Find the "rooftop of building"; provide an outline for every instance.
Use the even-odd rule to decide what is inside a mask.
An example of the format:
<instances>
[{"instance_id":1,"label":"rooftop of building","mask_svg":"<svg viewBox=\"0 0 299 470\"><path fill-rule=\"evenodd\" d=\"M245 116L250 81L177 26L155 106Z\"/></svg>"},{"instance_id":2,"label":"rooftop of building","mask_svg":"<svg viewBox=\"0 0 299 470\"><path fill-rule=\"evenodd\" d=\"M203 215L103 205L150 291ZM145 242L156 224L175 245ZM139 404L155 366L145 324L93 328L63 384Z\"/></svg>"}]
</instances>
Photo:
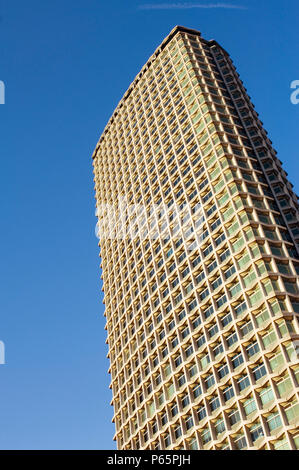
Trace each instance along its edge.
<instances>
[{"instance_id":1,"label":"rooftop of building","mask_svg":"<svg viewBox=\"0 0 299 470\"><path fill-rule=\"evenodd\" d=\"M176 25L165 38L152 54L131 83L130 85L119 102L103 131L94 151L91 157L94 159L96 155L98 149L105 135L108 131L110 126L113 122L118 113L126 99L130 96L131 92L133 91L137 84L144 74L149 68L154 61L167 45L171 41L175 35L181 32L195 35L201 37L201 32L197 30L185 27L180 25ZM222 49L224 53L228 55L227 51L215 40L203 40L209 45L216 45Z\"/></svg>"}]
</instances>

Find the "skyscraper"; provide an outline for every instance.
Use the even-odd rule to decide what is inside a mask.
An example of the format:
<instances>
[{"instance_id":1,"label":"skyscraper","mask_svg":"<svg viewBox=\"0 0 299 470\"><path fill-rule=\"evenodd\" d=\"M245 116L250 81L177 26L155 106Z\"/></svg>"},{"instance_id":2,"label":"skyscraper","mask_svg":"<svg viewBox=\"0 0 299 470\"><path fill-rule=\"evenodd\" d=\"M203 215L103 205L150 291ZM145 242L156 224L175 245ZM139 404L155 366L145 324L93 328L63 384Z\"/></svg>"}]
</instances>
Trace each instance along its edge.
<instances>
[{"instance_id":1,"label":"skyscraper","mask_svg":"<svg viewBox=\"0 0 299 470\"><path fill-rule=\"evenodd\" d=\"M296 243L299 239L297 198L228 54L216 41L203 39L198 31L178 26L171 31L141 70L117 106L100 139L93 155L105 309L117 445L119 449L299 449L299 360L299 332L298 247Z\"/></svg>"}]
</instances>

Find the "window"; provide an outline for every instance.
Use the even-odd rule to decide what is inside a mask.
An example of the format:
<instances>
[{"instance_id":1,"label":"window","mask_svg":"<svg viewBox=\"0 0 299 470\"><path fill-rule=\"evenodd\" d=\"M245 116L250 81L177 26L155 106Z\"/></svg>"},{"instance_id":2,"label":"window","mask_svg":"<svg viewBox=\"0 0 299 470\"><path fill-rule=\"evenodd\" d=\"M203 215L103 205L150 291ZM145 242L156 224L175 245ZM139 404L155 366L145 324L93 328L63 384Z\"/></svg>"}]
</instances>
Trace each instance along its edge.
<instances>
[{"instance_id":1,"label":"window","mask_svg":"<svg viewBox=\"0 0 299 470\"><path fill-rule=\"evenodd\" d=\"M171 368L170 364L166 364L164 368L164 372L166 378L167 377L171 374Z\"/></svg>"},{"instance_id":2,"label":"window","mask_svg":"<svg viewBox=\"0 0 299 470\"><path fill-rule=\"evenodd\" d=\"M200 317L197 317L193 322L192 324L193 328L194 329L195 329L201 324L201 320Z\"/></svg>"},{"instance_id":3,"label":"window","mask_svg":"<svg viewBox=\"0 0 299 470\"><path fill-rule=\"evenodd\" d=\"M268 416L267 421L268 426L270 431L271 432L280 427L281 425L282 427L282 422L278 412L274 413L272 413L272 414Z\"/></svg>"},{"instance_id":4,"label":"window","mask_svg":"<svg viewBox=\"0 0 299 470\"><path fill-rule=\"evenodd\" d=\"M168 422L167 415L165 412L161 417L161 422L162 426L165 426L167 423Z\"/></svg>"},{"instance_id":5,"label":"window","mask_svg":"<svg viewBox=\"0 0 299 470\"><path fill-rule=\"evenodd\" d=\"M195 399L199 397L202 393L202 390L200 385L198 383L193 389L193 395Z\"/></svg>"},{"instance_id":6,"label":"window","mask_svg":"<svg viewBox=\"0 0 299 470\"><path fill-rule=\"evenodd\" d=\"M230 386L226 387L223 391L223 395L226 402L227 401L231 399L231 398L235 396L234 391L232 386Z\"/></svg>"},{"instance_id":7,"label":"window","mask_svg":"<svg viewBox=\"0 0 299 470\"><path fill-rule=\"evenodd\" d=\"M247 416L253 412L257 409L256 403L254 398L250 398L244 402L243 407L244 405L244 409L246 416Z\"/></svg>"},{"instance_id":8,"label":"window","mask_svg":"<svg viewBox=\"0 0 299 470\"><path fill-rule=\"evenodd\" d=\"M232 344L235 344L238 340L237 334L235 332L233 333L226 338L226 340L229 348L230 347L234 345Z\"/></svg>"},{"instance_id":9,"label":"window","mask_svg":"<svg viewBox=\"0 0 299 470\"><path fill-rule=\"evenodd\" d=\"M224 274L225 278L226 279L227 279L233 275L236 271L235 267L233 266L230 267L230 268L226 270Z\"/></svg>"},{"instance_id":10,"label":"window","mask_svg":"<svg viewBox=\"0 0 299 470\"><path fill-rule=\"evenodd\" d=\"M243 336L245 336L250 332L253 330L253 325L251 321L248 321L248 322L240 327L240 329L242 333Z\"/></svg>"},{"instance_id":11,"label":"window","mask_svg":"<svg viewBox=\"0 0 299 470\"><path fill-rule=\"evenodd\" d=\"M288 423L290 423L297 418L298 418L299 414L299 404L296 400L288 406L285 410L286 418L287 416Z\"/></svg>"},{"instance_id":12,"label":"window","mask_svg":"<svg viewBox=\"0 0 299 470\"><path fill-rule=\"evenodd\" d=\"M163 347L162 353L162 357L165 358L168 354L168 349L166 346L164 349Z\"/></svg>"},{"instance_id":13,"label":"window","mask_svg":"<svg viewBox=\"0 0 299 470\"><path fill-rule=\"evenodd\" d=\"M215 428L217 435L218 435L225 431L226 427L225 429L225 424L223 419L218 419L220 420L217 420L215 424Z\"/></svg>"},{"instance_id":14,"label":"window","mask_svg":"<svg viewBox=\"0 0 299 470\"><path fill-rule=\"evenodd\" d=\"M253 374L256 381L258 380L267 374L266 368L265 368L264 364L261 364L253 369Z\"/></svg>"},{"instance_id":15,"label":"window","mask_svg":"<svg viewBox=\"0 0 299 470\"><path fill-rule=\"evenodd\" d=\"M182 398L182 407L184 408L189 405L190 402L189 397L190 396L186 395Z\"/></svg>"},{"instance_id":16,"label":"window","mask_svg":"<svg viewBox=\"0 0 299 470\"><path fill-rule=\"evenodd\" d=\"M190 345L186 348L185 353L187 358L188 357L193 354L194 350L193 352L193 347L194 346Z\"/></svg>"},{"instance_id":17,"label":"window","mask_svg":"<svg viewBox=\"0 0 299 470\"><path fill-rule=\"evenodd\" d=\"M195 298L193 301L188 304L188 310L191 311L197 306L197 302Z\"/></svg>"},{"instance_id":18,"label":"window","mask_svg":"<svg viewBox=\"0 0 299 470\"><path fill-rule=\"evenodd\" d=\"M174 432L176 440L177 439L182 435L182 433L181 426L180 425L176 427Z\"/></svg>"},{"instance_id":19,"label":"window","mask_svg":"<svg viewBox=\"0 0 299 470\"><path fill-rule=\"evenodd\" d=\"M177 404L174 404L171 408L171 413L172 417L176 416L178 413L178 408Z\"/></svg>"},{"instance_id":20,"label":"window","mask_svg":"<svg viewBox=\"0 0 299 470\"><path fill-rule=\"evenodd\" d=\"M200 348L204 343L205 345L206 340L204 335L201 335L196 341L197 347Z\"/></svg>"},{"instance_id":21,"label":"window","mask_svg":"<svg viewBox=\"0 0 299 470\"><path fill-rule=\"evenodd\" d=\"M279 367L285 363L285 360L283 354L280 352L278 352L269 360L271 369L273 373L278 367Z\"/></svg>"},{"instance_id":22,"label":"window","mask_svg":"<svg viewBox=\"0 0 299 470\"><path fill-rule=\"evenodd\" d=\"M175 366L177 367L182 363L182 359L181 356L177 356L175 360Z\"/></svg>"},{"instance_id":23,"label":"window","mask_svg":"<svg viewBox=\"0 0 299 470\"><path fill-rule=\"evenodd\" d=\"M163 405L164 401L164 396L163 392L158 396L158 400L159 406Z\"/></svg>"},{"instance_id":24,"label":"window","mask_svg":"<svg viewBox=\"0 0 299 470\"><path fill-rule=\"evenodd\" d=\"M178 314L178 318L180 322L186 315L186 314L185 310L183 310Z\"/></svg>"},{"instance_id":25,"label":"window","mask_svg":"<svg viewBox=\"0 0 299 470\"><path fill-rule=\"evenodd\" d=\"M220 379L224 378L229 372L229 369L227 364L220 366L218 370L218 375Z\"/></svg>"},{"instance_id":26,"label":"window","mask_svg":"<svg viewBox=\"0 0 299 470\"><path fill-rule=\"evenodd\" d=\"M211 338L219 331L218 326L216 323L215 325L211 326L213 327L210 327L208 331L209 333L210 338Z\"/></svg>"},{"instance_id":27,"label":"window","mask_svg":"<svg viewBox=\"0 0 299 470\"><path fill-rule=\"evenodd\" d=\"M250 431L251 438L253 443L260 437L264 436L264 434L262 426L260 423L255 423L255 424L251 426Z\"/></svg>"},{"instance_id":28,"label":"window","mask_svg":"<svg viewBox=\"0 0 299 470\"><path fill-rule=\"evenodd\" d=\"M203 420L207 415L207 413L205 407L206 406L204 406L200 407L197 411L197 414L199 421Z\"/></svg>"},{"instance_id":29,"label":"window","mask_svg":"<svg viewBox=\"0 0 299 470\"><path fill-rule=\"evenodd\" d=\"M157 433L158 431L158 426L156 422L155 421L152 425L152 431L153 435Z\"/></svg>"},{"instance_id":30,"label":"window","mask_svg":"<svg viewBox=\"0 0 299 470\"><path fill-rule=\"evenodd\" d=\"M277 386L279 393L280 397L281 397L285 394L291 391L293 387L291 380L288 374L287 374L283 377L282 381L281 379L277 384Z\"/></svg>"},{"instance_id":31,"label":"window","mask_svg":"<svg viewBox=\"0 0 299 470\"><path fill-rule=\"evenodd\" d=\"M244 362L244 360L242 354L243 353L240 353L236 355L232 358L232 364L235 370L235 368L236 368Z\"/></svg>"},{"instance_id":32,"label":"window","mask_svg":"<svg viewBox=\"0 0 299 470\"><path fill-rule=\"evenodd\" d=\"M240 435L235 438L235 443L238 450L239 450L243 449L247 447L247 444L246 439L244 435Z\"/></svg>"},{"instance_id":33,"label":"window","mask_svg":"<svg viewBox=\"0 0 299 470\"><path fill-rule=\"evenodd\" d=\"M215 290L222 284L222 280L220 276L210 285L212 285L212 289Z\"/></svg>"},{"instance_id":34,"label":"window","mask_svg":"<svg viewBox=\"0 0 299 470\"><path fill-rule=\"evenodd\" d=\"M213 374L211 374L205 378L205 386L207 390L215 384L215 379Z\"/></svg>"},{"instance_id":35,"label":"window","mask_svg":"<svg viewBox=\"0 0 299 470\"><path fill-rule=\"evenodd\" d=\"M214 357L216 358L219 354L223 353L224 349L222 344L219 344L213 348Z\"/></svg>"},{"instance_id":36,"label":"window","mask_svg":"<svg viewBox=\"0 0 299 470\"><path fill-rule=\"evenodd\" d=\"M190 449L193 450L198 450L198 444L196 438L194 438L190 443Z\"/></svg>"},{"instance_id":37,"label":"window","mask_svg":"<svg viewBox=\"0 0 299 470\"><path fill-rule=\"evenodd\" d=\"M246 348L246 351L249 358L256 354L260 350L257 341L254 341L256 342Z\"/></svg>"},{"instance_id":38,"label":"window","mask_svg":"<svg viewBox=\"0 0 299 470\"><path fill-rule=\"evenodd\" d=\"M217 301L216 299L216 304L218 308L222 308L220 307L225 304L227 301L227 299L226 294L223 294Z\"/></svg>"},{"instance_id":39,"label":"window","mask_svg":"<svg viewBox=\"0 0 299 470\"><path fill-rule=\"evenodd\" d=\"M247 310L247 306L245 301L243 301L243 302L237 305L234 309L237 316L241 315L241 314Z\"/></svg>"},{"instance_id":40,"label":"window","mask_svg":"<svg viewBox=\"0 0 299 470\"><path fill-rule=\"evenodd\" d=\"M171 442L171 439L170 434L166 434L164 437L164 444L166 448L170 446Z\"/></svg>"},{"instance_id":41,"label":"window","mask_svg":"<svg viewBox=\"0 0 299 470\"><path fill-rule=\"evenodd\" d=\"M209 405L212 412L216 410L216 409L220 407L220 402L218 397L216 397L212 398L209 402Z\"/></svg>"},{"instance_id":42,"label":"window","mask_svg":"<svg viewBox=\"0 0 299 470\"><path fill-rule=\"evenodd\" d=\"M159 364L159 360L157 355L155 358L154 356L153 363L154 368L155 367Z\"/></svg>"},{"instance_id":43,"label":"window","mask_svg":"<svg viewBox=\"0 0 299 470\"><path fill-rule=\"evenodd\" d=\"M201 367L204 369L206 367L207 367L210 362L210 358L208 353L204 355L200 360Z\"/></svg>"},{"instance_id":44,"label":"window","mask_svg":"<svg viewBox=\"0 0 299 470\"><path fill-rule=\"evenodd\" d=\"M203 444L206 444L211 441L212 438L209 429L206 429L202 431L201 436Z\"/></svg>"},{"instance_id":45,"label":"window","mask_svg":"<svg viewBox=\"0 0 299 470\"><path fill-rule=\"evenodd\" d=\"M270 386L265 389L262 390L259 395L260 395L261 403L262 401L263 406L267 405L268 403L274 400L274 394L272 389Z\"/></svg>"},{"instance_id":46,"label":"window","mask_svg":"<svg viewBox=\"0 0 299 470\"><path fill-rule=\"evenodd\" d=\"M188 416L185 421L186 428L187 430L191 429L194 425L194 422L192 416Z\"/></svg>"},{"instance_id":47,"label":"window","mask_svg":"<svg viewBox=\"0 0 299 470\"><path fill-rule=\"evenodd\" d=\"M240 420L240 415L239 411L235 409L235 410L232 411L229 415L229 417L230 425L233 426L239 422Z\"/></svg>"},{"instance_id":48,"label":"window","mask_svg":"<svg viewBox=\"0 0 299 470\"><path fill-rule=\"evenodd\" d=\"M280 440L275 443L274 444L274 449L277 450L290 450L290 447L288 442L286 438L281 440Z\"/></svg>"},{"instance_id":49,"label":"window","mask_svg":"<svg viewBox=\"0 0 299 470\"><path fill-rule=\"evenodd\" d=\"M191 366L188 371L189 371L189 376L192 377L196 375L197 373L197 367L195 364Z\"/></svg>"},{"instance_id":50,"label":"window","mask_svg":"<svg viewBox=\"0 0 299 470\"><path fill-rule=\"evenodd\" d=\"M212 305L211 305L204 311L204 315L205 319L206 319L214 313L214 309Z\"/></svg>"},{"instance_id":51,"label":"window","mask_svg":"<svg viewBox=\"0 0 299 470\"><path fill-rule=\"evenodd\" d=\"M221 322L224 329L230 322L231 324L232 318L232 317L230 313L228 313L228 314L224 316L221 320Z\"/></svg>"},{"instance_id":52,"label":"window","mask_svg":"<svg viewBox=\"0 0 299 470\"><path fill-rule=\"evenodd\" d=\"M184 374L182 374L178 379L179 388L180 387L182 387L186 382L186 378Z\"/></svg>"},{"instance_id":53,"label":"window","mask_svg":"<svg viewBox=\"0 0 299 470\"><path fill-rule=\"evenodd\" d=\"M229 288L230 296L233 297L238 294L241 290L241 285L238 281L238 283Z\"/></svg>"},{"instance_id":54,"label":"window","mask_svg":"<svg viewBox=\"0 0 299 470\"><path fill-rule=\"evenodd\" d=\"M190 331L188 327L186 327L182 332L182 337L183 339L187 337L190 333Z\"/></svg>"},{"instance_id":55,"label":"window","mask_svg":"<svg viewBox=\"0 0 299 470\"><path fill-rule=\"evenodd\" d=\"M242 377L237 381L240 392L241 391L245 390L250 384L250 381L248 375L247 375L243 377Z\"/></svg>"}]
</instances>

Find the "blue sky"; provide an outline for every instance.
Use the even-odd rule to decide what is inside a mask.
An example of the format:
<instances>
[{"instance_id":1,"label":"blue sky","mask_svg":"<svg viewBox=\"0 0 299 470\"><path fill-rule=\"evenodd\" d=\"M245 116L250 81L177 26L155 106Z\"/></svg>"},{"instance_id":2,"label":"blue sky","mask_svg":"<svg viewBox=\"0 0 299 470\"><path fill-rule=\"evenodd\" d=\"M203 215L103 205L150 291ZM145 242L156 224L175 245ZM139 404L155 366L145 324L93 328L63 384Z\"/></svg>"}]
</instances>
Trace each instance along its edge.
<instances>
[{"instance_id":1,"label":"blue sky","mask_svg":"<svg viewBox=\"0 0 299 470\"><path fill-rule=\"evenodd\" d=\"M192 3L218 6L211 8L178 8L178 2L163 1L79 0L54 0L42 2L38 0L1 0L0 5L0 79L6 84L6 104L0 105L1 203L1 255L0 338L6 345L6 364L0 366L0 449L114 449L111 398L109 384L106 337L104 323L97 240L94 234L95 211L91 155L102 130L125 90L156 47L176 24L199 29L206 38L218 40L230 53L297 192L299 187L298 166L298 127L299 107L290 103L290 82L299 79L298 59L299 33L298 27L299 7L297 0L229 0L220 2L245 8L220 8L219 2L206 0ZM139 7L146 3L153 5L147 9ZM156 8L162 3L170 8Z\"/></svg>"}]
</instances>

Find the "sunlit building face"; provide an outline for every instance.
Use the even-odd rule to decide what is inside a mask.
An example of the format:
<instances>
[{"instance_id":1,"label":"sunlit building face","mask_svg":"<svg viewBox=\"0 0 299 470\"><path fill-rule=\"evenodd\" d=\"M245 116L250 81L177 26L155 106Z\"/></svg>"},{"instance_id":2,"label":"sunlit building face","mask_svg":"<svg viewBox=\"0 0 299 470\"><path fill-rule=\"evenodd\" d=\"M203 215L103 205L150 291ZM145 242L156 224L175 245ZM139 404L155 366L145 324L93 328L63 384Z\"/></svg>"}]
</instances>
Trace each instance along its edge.
<instances>
[{"instance_id":1,"label":"sunlit building face","mask_svg":"<svg viewBox=\"0 0 299 470\"><path fill-rule=\"evenodd\" d=\"M95 150L93 157L105 309L117 447L124 449L299 449L299 360L299 327L298 254L296 242L299 238L297 198L228 54L217 42L203 39L198 31L176 27L152 55L128 89L108 123Z\"/></svg>"}]
</instances>

